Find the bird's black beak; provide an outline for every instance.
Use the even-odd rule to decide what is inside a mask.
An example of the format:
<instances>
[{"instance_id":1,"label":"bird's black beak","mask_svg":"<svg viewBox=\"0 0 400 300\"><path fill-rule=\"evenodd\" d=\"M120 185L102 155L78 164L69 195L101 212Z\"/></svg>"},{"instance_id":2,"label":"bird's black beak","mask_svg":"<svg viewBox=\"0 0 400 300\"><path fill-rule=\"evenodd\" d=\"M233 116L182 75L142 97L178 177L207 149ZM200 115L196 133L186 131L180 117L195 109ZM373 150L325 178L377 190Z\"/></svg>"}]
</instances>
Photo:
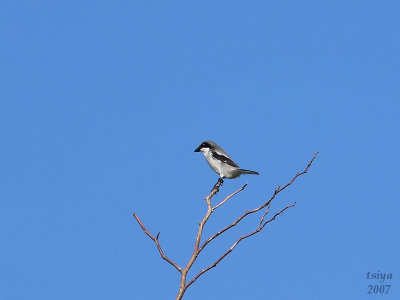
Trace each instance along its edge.
<instances>
[{"instance_id":1,"label":"bird's black beak","mask_svg":"<svg viewBox=\"0 0 400 300\"><path fill-rule=\"evenodd\" d=\"M200 152L200 146L193 151L195 152Z\"/></svg>"}]
</instances>

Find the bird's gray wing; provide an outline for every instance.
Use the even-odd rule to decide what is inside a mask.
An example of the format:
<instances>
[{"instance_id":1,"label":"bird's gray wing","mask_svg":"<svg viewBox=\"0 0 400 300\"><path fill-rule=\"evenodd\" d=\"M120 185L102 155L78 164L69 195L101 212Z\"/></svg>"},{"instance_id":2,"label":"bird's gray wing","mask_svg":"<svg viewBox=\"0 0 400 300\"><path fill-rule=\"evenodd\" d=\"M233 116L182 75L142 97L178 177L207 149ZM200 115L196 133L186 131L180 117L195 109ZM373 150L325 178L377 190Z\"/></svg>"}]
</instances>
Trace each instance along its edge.
<instances>
[{"instance_id":1,"label":"bird's gray wing","mask_svg":"<svg viewBox=\"0 0 400 300\"><path fill-rule=\"evenodd\" d=\"M220 154L215 151L212 151L212 157L219 160L224 162L225 163L234 167L239 168L239 166L229 157L223 154Z\"/></svg>"}]
</instances>

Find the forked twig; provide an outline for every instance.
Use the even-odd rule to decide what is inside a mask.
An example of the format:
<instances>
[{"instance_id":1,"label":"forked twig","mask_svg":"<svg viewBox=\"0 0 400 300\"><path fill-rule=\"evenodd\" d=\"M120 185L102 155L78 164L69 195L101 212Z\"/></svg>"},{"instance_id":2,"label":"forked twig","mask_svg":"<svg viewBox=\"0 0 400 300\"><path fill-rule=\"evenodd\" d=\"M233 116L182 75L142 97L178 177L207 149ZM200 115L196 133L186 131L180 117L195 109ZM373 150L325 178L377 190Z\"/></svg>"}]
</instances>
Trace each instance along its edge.
<instances>
[{"instance_id":1,"label":"forked twig","mask_svg":"<svg viewBox=\"0 0 400 300\"><path fill-rule=\"evenodd\" d=\"M136 220L139 224L142 229L155 243L162 258L172 265L173 266L180 272L181 272L181 268L177 265L177 263L168 258L164 253L159 242L159 237L160 233L159 231L156 237L155 237L147 230L135 212L133 215Z\"/></svg>"},{"instance_id":2,"label":"forked twig","mask_svg":"<svg viewBox=\"0 0 400 300\"><path fill-rule=\"evenodd\" d=\"M239 237L239 238L225 253L212 264L206 268L200 271L187 285L188 288L192 283L193 283L203 274L211 269L215 267L231 252L232 252L235 247L243 240L250 237L259 232L265 227L265 225L276 219L276 217L283 213L283 212L291 207L295 206L296 202L290 205L289 205L274 215L271 219L267 220L264 224L258 226L257 229L250 233L246 235Z\"/></svg>"},{"instance_id":3,"label":"forked twig","mask_svg":"<svg viewBox=\"0 0 400 300\"><path fill-rule=\"evenodd\" d=\"M248 184L248 182L246 182L245 185L240 188L231 194L225 197L222 201L212 208L213 211L222 205L228 200L240 192L245 189L245 188Z\"/></svg>"}]
</instances>

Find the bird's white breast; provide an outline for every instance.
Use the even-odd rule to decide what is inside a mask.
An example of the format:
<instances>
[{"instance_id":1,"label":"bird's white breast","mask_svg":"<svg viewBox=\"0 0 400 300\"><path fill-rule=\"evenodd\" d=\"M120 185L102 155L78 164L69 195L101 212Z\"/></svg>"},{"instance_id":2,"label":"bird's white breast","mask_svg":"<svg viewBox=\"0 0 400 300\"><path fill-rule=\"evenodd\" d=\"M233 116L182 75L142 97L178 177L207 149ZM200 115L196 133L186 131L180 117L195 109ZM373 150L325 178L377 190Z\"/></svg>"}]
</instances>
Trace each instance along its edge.
<instances>
[{"instance_id":1,"label":"bird's white breast","mask_svg":"<svg viewBox=\"0 0 400 300\"><path fill-rule=\"evenodd\" d=\"M204 154L204 155L209 165L216 173L220 175L220 177L229 178L235 178L241 175L241 172L237 170L239 169L231 166L226 163L220 161L220 160L216 159L212 156L212 152L207 148L199 150Z\"/></svg>"},{"instance_id":2,"label":"bird's white breast","mask_svg":"<svg viewBox=\"0 0 400 300\"><path fill-rule=\"evenodd\" d=\"M212 157L212 154L210 150L206 148L207 149L201 150L203 153L209 165L217 174L221 175L222 169L221 162L217 160Z\"/></svg>"}]
</instances>

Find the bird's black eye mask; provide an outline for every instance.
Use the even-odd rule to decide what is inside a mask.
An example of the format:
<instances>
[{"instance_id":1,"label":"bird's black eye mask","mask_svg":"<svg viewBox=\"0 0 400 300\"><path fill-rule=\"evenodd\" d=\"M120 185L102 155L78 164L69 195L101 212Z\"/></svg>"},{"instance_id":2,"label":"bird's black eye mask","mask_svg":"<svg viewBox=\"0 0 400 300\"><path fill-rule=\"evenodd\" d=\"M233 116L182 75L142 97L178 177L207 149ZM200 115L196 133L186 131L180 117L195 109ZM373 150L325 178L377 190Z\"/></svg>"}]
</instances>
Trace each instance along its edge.
<instances>
[{"instance_id":1,"label":"bird's black eye mask","mask_svg":"<svg viewBox=\"0 0 400 300\"><path fill-rule=\"evenodd\" d=\"M212 149L213 147L208 143L202 143L200 148L208 148Z\"/></svg>"},{"instance_id":2,"label":"bird's black eye mask","mask_svg":"<svg viewBox=\"0 0 400 300\"><path fill-rule=\"evenodd\" d=\"M194 152L200 152L202 148L203 149L211 149L211 150L215 148L215 147L211 145L211 144L207 142L203 142L198 148L196 148Z\"/></svg>"}]
</instances>

